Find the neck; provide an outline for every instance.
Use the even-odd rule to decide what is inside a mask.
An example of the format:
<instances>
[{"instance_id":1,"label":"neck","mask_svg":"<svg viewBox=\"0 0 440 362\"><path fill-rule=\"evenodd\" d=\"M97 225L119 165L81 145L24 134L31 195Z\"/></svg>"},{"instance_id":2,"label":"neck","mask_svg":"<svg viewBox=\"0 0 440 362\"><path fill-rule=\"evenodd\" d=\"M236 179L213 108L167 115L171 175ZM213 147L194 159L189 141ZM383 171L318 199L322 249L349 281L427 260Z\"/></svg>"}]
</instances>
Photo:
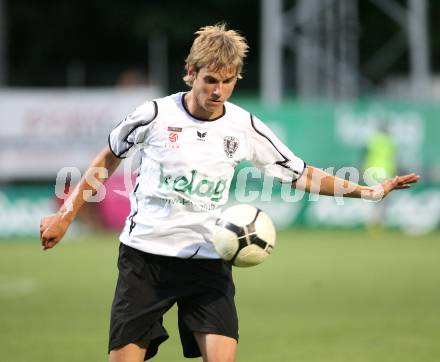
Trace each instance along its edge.
<instances>
[{"instance_id":1,"label":"neck","mask_svg":"<svg viewBox=\"0 0 440 362\"><path fill-rule=\"evenodd\" d=\"M192 91L191 91L184 95L184 100L186 107L190 114L197 118L208 120L212 120L217 118L221 116L223 113L223 107L218 111L211 112L206 110L198 104L197 100Z\"/></svg>"}]
</instances>

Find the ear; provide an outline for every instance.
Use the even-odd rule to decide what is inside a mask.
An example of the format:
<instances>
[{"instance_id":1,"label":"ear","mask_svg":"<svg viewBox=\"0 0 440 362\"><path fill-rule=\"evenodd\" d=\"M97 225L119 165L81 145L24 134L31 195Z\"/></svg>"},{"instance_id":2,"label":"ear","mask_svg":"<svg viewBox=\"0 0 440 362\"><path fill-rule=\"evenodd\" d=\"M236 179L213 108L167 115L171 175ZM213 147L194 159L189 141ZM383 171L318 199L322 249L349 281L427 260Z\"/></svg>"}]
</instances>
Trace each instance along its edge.
<instances>
[{"instance_id":1,"label":"ear","mask_svg":"<svg viewBox=\"0 0 440 362\"><path fill-rule=\"evenodd\" d=\"M193 66L189 66L187 69L187 75L190 77L191 81L194 81L196 77L197 73L196 68Z\"/></svg>"}]
</instances>

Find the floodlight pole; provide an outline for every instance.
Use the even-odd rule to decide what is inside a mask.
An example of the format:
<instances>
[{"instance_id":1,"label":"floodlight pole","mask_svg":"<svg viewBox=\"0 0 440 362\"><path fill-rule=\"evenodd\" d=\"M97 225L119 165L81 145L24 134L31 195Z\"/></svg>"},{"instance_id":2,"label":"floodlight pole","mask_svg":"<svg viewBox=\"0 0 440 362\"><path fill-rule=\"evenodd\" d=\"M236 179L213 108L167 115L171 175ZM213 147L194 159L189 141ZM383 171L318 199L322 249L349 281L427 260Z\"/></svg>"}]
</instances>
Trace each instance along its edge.
<instances>
[{"instance_id":1,"label":"floodlight pole","mask_svg":"<svg viewBox=\"0 0 440 362\"><path fill-rule=\"evenodd\" d=\"M429 63L430 52L428 30L428 19L427 15L428 7L428 0L408 0L406 8L395 0L369 0L374 4L392 19L400 26L400 32L373 57L372 61L364 68L372 70L380 70L384 71L388 66L402 55L406 47L409 51L410 59L410 70L411 92L414 97L420 98L429 96L430 88L430 61Z\"/></svg>"},{"instance_id":2,"label":"floodlight pole","mask_svg":"<svg viewBox=\"0 0 440 362\"><path fill-rule=\"evenodd\" d=\"M295 7L293 14L293 18L297 25L301 30L299 36L292 36L285 40L290 44L291 50L297 52L297 59L296 70L298 94L300 98L305 99L317 98L323 86L326 87L326 80L323 80L319 73L317 63L321 64L324 63L328 66L329 62L328 52L323 53L315 39L317 36L318 22L315 14L320 11L321 7L319 0L300 0Z\"/></svg>"},{"instance_id":3,"label":"floodlight pole","mask_svg":"<svg viewBox=\"0 0 440 362\"><path fill-rule=\"evenodd\" d=\"M0 0L0 87L5 86L7 81L6 76L7 69L6 54L6 16L5 9L4 0Z\"/></svg>"},{"instance_id":4,"label":"floodlight pole","mask_svg":"<svg viewBox=\"0 0 440 362\"><path fill-rule=\"evenodd\" d=\"M157 32L151 35L148 40L148 76L155 85L158 85L163 93L166 93L168 88L168 40L166 34Z\"/></svg>"},{"instance_id":5,"label":"floodlight pole","mask_svg":"<svg viewBox=\"0 0 440 362\"><path fill-rule=\"evenodd\" d=\"M358 65L358 12L357 1L353 0L298 0L295 4L285 15L285 26L287 35L284 40L287 47L296 54L296 80L298 97L304 99L324 98L331 99L347 99L355 97L358 93L359 72Z\"/></svg>"},{"instance_id":6,"label":"floodlight pole","mask_svg":"<svg viewBox=\"0 0 440 362\"><path fill-rule=\"evenodd\" d=\"M408 15L409 32L408 32L410 48L411 74L411 79L413 95L415 97L424 97L429 96L430 86L429 42L427 28L427 8L428 6L426 0L410 0Z\"/></svg>"},{"instance_id":7,"label":"floodlight pole","mask_svg":"<svg viewBox=\"0 0 440 362\"><path fill-rule=\"evenodd\" d=\"M261 0L261 51L260 82L261 96L264 103L272 105L276 105L280 103L282 99L282 46L282 0Z\"/></svg>"},{"instance_id":8,"label":"floodlight pole","mask_svg":"<svg viewBox=\"0 0 440 362\"><path fill-rule=\"evenodd\" d=\"M362 75L359 68L358 50L359 42L359 22L358 5L360 0L296 0L290 10L283 11L283 0L261 0L262 27L261 82L263 100L267 103L275 104L281 99L283 74L282 61L282 53L283 47L296 54L296 63L289 69L296 68L296 81L298 97L304 99L318 98L337 99L348 99L356 97L359 93L359 82L367 89L374 87L373 83ZM363 67L366 74L371 74L377 78L386 76L387 69L408 49L410 56L410 69L411 93L416 97L428 97L430 90L430 56L427 15L429 0L407 0L405 5L396 0L370 0L370 2L396 22L398 29L395 35L367 59Z\"/></svg>"}]
</instances>

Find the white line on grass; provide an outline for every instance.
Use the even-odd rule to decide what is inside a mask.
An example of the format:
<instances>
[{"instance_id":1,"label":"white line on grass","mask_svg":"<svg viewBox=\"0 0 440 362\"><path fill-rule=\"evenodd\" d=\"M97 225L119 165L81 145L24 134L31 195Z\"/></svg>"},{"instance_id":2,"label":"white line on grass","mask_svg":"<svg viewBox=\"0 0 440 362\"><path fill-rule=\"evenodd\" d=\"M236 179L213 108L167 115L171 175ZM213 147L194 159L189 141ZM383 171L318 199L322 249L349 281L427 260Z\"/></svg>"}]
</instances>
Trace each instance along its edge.
<instances>
[{"instance_id":1,"label":"white line on grass","mask_svg":"<svg viewBox=\"0 0 440 362\"><path fill-rule=\"evenodd\" d=\"M30 278L16 277L12 276L0 275L0 298L10 298L26 296L35 292L37 288L37 284L35 280Z\"/></svg>"}]
</instances>

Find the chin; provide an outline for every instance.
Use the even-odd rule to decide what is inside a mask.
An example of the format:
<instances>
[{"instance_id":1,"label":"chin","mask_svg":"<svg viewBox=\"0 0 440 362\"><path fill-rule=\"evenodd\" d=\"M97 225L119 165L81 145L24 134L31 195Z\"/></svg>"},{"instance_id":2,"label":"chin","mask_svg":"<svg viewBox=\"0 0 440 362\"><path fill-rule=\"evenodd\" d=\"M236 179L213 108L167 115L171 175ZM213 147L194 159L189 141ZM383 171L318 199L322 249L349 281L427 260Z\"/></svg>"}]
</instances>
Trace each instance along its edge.
<instances>
[{"instance_id":1,"label":"chin","mask_svg":"<svg viewBox=\"0 0 440 362\"><path fill-rule=\"evenodd\" d=\"M206 104L204 108L205 108L205 110L209 112L213 112L217 110L218 110L221 105Z\"/></svg>"}]
</instances>

